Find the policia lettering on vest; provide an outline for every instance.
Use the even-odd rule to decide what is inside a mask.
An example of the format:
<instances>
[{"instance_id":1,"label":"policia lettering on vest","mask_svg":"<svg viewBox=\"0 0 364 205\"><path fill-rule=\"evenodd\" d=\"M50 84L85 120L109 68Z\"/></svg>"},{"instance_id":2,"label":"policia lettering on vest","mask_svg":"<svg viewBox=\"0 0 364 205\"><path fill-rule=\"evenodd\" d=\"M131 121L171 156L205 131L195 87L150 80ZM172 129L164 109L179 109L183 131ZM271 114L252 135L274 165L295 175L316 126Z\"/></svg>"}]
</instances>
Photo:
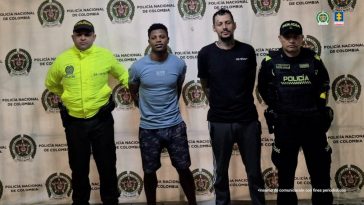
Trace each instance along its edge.
<instances>
[{"instance_id":1,"label":"policia lettering on vest","mask_svg":"<svg viewBox=\"0 0 364 205\"><path fill-rule=\"evenodd\" d=\"M282 47L277 51L271 51L266 58L262 61L260 70L258 76L258 89L263 99L268 106L267 110L264 113L268 127L270 133L274 133L274 142L272 152L272 160L278 171L278 178L279 190L292 190L292 192L282 192L278 191L277 200L278 205L288 204L291 205L297 205L297 196L294 190L294 184L295 172L297 165L297 159L300 148L302 148L311 180L313 190L325 189L330 190L331 147L327 143L326 133L330 126L333 116L333 112L331 108L327 106L328 94L330 86L330 81L328 73L323 63L318 55L310 49L302 47L303 39L301 24L295 21L286 21L281 24L279 37ZM333 196L331 192L312 192L312 205L332 205L333 201Z\"/></svg>"}]
</instances>

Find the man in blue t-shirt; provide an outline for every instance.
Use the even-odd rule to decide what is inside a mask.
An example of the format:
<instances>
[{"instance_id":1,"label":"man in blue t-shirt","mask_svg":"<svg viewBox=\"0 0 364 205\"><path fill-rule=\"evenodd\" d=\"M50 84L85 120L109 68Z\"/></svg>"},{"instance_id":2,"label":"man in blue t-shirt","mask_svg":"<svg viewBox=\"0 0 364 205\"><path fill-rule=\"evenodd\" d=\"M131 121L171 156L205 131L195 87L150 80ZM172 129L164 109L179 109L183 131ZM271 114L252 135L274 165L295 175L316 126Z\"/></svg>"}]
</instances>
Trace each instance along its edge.
<instances>
[{"instance_id":1,"label":"man in blue t-shirt","mask_svg":"<svg viewBox=\"0 0 364 205\"><path fill-rule=\"evenodd\" d=\"M254 104L253 91L256 73L256 57L254 49L251 45L238 41L234 39L234 32L236 28L236 24L230 11L222 8L213 15L213 28L218 36L218 41L204 47L199 51L198 58L198 77L200 78L203 89L208 98L210 107L207 118L209 122L209 129L214 158L214 171L215 178L214 185L216 197L216 205L231 205L230 197L228 171L231 154L234 143L237 143L246 169L250 194L253 205L265 205L265 199L263 191L264 187L264 183L262 178L260 161L261 151L261 128L256 108Z\"/></svg>"},{"instance_id":2,"label":"man in blue t-shirt","mask_svg":"<svg viewBox=\"0 0 364 205\"><path fill-rule=\"evenodd\" d=\"M148 30L148 41L151 48L151 53L145 56L134 63L129 70L129 86L131 94L135 103L139 108L141 116L139 132L139 138L142 160L144 175L144 188L146 195L148 205L156 205L156 190L158 182L156 172L161 167L160 156L163 148L167 149L173 165L177 170L182 188L187 198L190 205L197 205L196 201L194 180L192 173L189 168L191 164L187 138L186 125L181 116L178 103L183 83L185 78L186 68L185 62L174 55L168 53L168 46L169 40L167 28L162 24L152 24Z\"/></svg>"}]
</instances>

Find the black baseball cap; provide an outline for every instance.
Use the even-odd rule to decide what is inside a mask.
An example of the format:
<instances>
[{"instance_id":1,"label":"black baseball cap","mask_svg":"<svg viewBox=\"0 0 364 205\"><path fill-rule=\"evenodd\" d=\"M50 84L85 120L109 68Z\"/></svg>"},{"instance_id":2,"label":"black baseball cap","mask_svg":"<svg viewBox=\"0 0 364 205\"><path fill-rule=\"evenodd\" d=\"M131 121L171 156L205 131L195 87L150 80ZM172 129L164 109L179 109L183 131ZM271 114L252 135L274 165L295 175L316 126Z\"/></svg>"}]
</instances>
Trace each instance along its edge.
<instances>
[{"instance_id":1,"label":"black baseball cap","mask_svg":"<svg viewBox=\"0 0 364 205\"><path fill-rule=\"evenodd\" d=\"M83 31L90 32L94 32L94 27L92 23L84 19L79 21L74 25L73 32L79 32Z\"/></svg>"},{"instance_id":2,"label":"black baseball cap","mask_svg":"<svg viewBox=\"0 0 364 205\"><path fill-rule=\"evenodd\" d=\"M291 20L283 22L280 28L280 35L284 35L293 34L300 35L304 32L302 32L302 27L300 23L296 21Z\"/></svg>"}]
</instances>

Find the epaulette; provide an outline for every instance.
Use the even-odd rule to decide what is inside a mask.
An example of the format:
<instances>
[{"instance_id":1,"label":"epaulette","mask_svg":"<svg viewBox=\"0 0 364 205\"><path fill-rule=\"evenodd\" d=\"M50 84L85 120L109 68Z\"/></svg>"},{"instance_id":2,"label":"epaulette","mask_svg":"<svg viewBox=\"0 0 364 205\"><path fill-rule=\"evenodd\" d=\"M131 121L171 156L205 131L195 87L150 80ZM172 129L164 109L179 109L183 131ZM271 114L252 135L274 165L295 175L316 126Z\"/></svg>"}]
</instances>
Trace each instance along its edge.
<instances>
[{"instance_id":1,"label":"epaulette","mask_svg":"<svg viewBox=\"0 0 364 205\"><path fill-rule=\"evenodd\" d=\"M321 59L319 55L313 50L308 48L300 48L303 50L300 50L306 54L304 55L313 56L316 60L320 61Z\"/></svg>"},{"instance_id":2,"label":"epaulette","mask_svg":"<svg viewBox=\"0 0 364 205\"><path fill-rule=\"evenodd\" d=\"M280 52L278 51L270 50L269 52L268 50L268 55L266 56L265 61L268 61L272 59L272 57L274 57L280 55Z\"/></svg>"},{"instance_id":3,"label":"epaulette","mask_svg":"<svg viewBox=\"0 0 364 205\"><path fill-rule=\"evenodd\" d=\"M317 54L315 54L314 57L316 60L320 61L321 59L319 55Z\"/></svg>"}]
</instances>

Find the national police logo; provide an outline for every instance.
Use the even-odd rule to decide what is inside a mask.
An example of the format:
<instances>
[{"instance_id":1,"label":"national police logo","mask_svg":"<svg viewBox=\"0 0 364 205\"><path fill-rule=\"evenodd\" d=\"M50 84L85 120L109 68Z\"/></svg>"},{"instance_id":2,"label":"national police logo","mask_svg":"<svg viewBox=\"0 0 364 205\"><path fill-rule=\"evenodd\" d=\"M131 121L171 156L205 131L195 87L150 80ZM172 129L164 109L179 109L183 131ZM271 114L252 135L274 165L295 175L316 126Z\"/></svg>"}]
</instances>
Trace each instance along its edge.
<instances>
[{"instance_id":1,"label":"national police logo","mask_svg":"<svg viewBox=\"0 0 364 205\"><path fill-rule=\"evenodd\" d=\"M257 17L258 16L263 16L276 15L278 12L280 5L280 0L251 0L251 2L252 8Z\"/></svg>"},{"instance_id":2,"label":"national police logo","mask_svg":"<svg viewBox=\"0 0 364 205\"><path fill-rule=\"evenodd\" d=\"M328 13L324 11L320 11L316 16L316 20L319 26L320 25L328 25L330 20L330 17Z\"/></svg>"},{"instance_id":3,"label":"national police logo","mask_svg":"<svg viewBox=\"0 0 364 205\"><path fill-rule=\"evenodd\" d=\"M69 65L65 67L65 74L66 72L65 78L74 78L75 77L74 72L74 67L71 65Z\"/></svg>"},{"instance_id":4,"label":"national police logo","mask_svg":"<svg viewBox=\"0 0 364 205\"><path fill-rule=\"evenodd\" d=\"M15 160L22 161L33 160L36 153L36 147L37 147L35 142L30 136L23 134L25 135L17 135L11 140L9 145L12 158Z\"/></svg>"},{"instance_id":5,"label":"national police logo","mask_svg":"<svg viewBox=\"0 0 364 205\"><path fill-rule=\"evenodd\" d=\"M358 167L354 165L350 165L345 165L339 168L336 173L335 176L335 180L336 184L339 189L345 189L347 193L348 192L359 192L363 186L364 184L364 179L363 181L364 174L362 170Z\"/></svg>"},{"instance_id":6,"label":"national police logo","mask_svg":"<svg viewBox=\"0 0 364 205\"><path fill-rule=\"evenodd\" d=\"M135 9L133 2L130 0L110 0L107 6L107 12L111 22L116 23L130 23L132 20L134 15Z\"/></svg>"},{"instance_id":7,"label":"national police logo","mask_svg":"<svg viewBox=\"0 0 364 205\"><path fill-rule=\"evenodd\" d=\"M8 72L11 76L18 75L28 75L30 71L32 63L32 60L30 55L26 50L22 49L12 49L7 55L5 61L6 67Z\"/></svg>"},{"instance_id":8,"label":"national police logo","mask_svg":"<svg viewBox=\"0 0 364 205\"><path fill-rule=\"evenodd\" d=\"M196 195L204 195L211 194L213 191L213 177L211 173L205 169L196 169L192 171L192 172L194 179L196 190Z\"/></svg>"},{"instance_id":9,"label":"national police logo","mask_svg":"<svg viewBox=\"0 0 364 205\"><path fill-rule=\"evenodd\" d=\"M277 170L270 167L263 171L263 177L266 189L272 190L272 192L276 192L275 190L279 189L278 188L278 172Z\"/></svg>"},{"instance_id":10,"label":"national police logo","mask_svg":"<svg viewBox=\"0 0 364 205\"><path fill-rule=\"evenodd\" d=\"M0 200L2 198L3 190L3 185L1 181L0 182Z\"/></svg>"},{"instance_id":11,"label":"national police logo","mask_svg":"<svg viewBox=\"0 0 364 205\"><path fill-rule=\"evenodd\" d=\"M119 109L130 109L134 108L133 100L130 93L129 89L127 87L123 86L120 84L119 84L113 89L112 96L113 94L113 99L116 104L116 108Z\"/></svg>"},{"instance_id":12,"label":"national police logo","mask_svg":"<svg viewBox=\"0 0 364 205\"><path fill-rule=\"evenodd\" d=\"M163 148L161 152L161 157L169 157L169 154L167 148Z\"/></svg>"},{"instance_id":13,"label":"national police logo","mask_svg":"<svg viewBox=\"0 0 364 205\"><path fill-rule=\"evenodd\" d=\"M50 27L62 24L64 17L64 9L63 7L58 1L54 0L46 0L39 6L37 14L38 14L38 18L40 22L43 27Z\"/></svg>"},{"instance_id":14,"label":"national police logo","mask_svg":"<svg viewBox=\"0 0 364 205\"><path fill-rule=\"evenodd\" d=\"M202 88L201 84L199 80L197 81L196 81L193 80L184 85L182 92L183 98L183 99L187 107L194 108L203 108L207 106L208 105L208 101L206 96L202 89Z\"/></svg>"},{"instance_id":15,"label":"national police logo","mask_svg":"<svg viewBox=\"0 0 364 205\"><path fill-rule=\"evenodd\" d=\"M205 12L206 8L206 4L205 0L179 0L178 3L178 9L180 14L182 18L186 20L189 19L201 19L203 16Z\"/></svg>"},{"instance_id":16,"label":"national police logo","mask_svg":"<svg viewBox=\"0 0 364 205\"><path fill-rule=\"evenodd\" d=\"M329 5L332 10L335 11L353 11L354 8L356 3L356 0L328 0Z\"/></svg>"},{"instance_id":17,"label":"national police logo","mask_svg":"<svg viewBox=\"0 0 364 205\"><path fill-rule=\"evenodd\" d=\"M333 97L337 103L356 103L359 99L361 92L361 85L359 81L355 76L348 74L347 76L343 75L341 75L334 80L332 86L333 90L332 88Z\"/></svg>"},{"instance_id":18,"label":"national police logo","mask_svg":"<svg viewBox=\"0 0 364 205\"><path fill-rule=\"evenodd\" d=\"M46 185L48 196L49 198L58 199L62 199L70 196L70 195L72 191L71 182L71 178L67 175L63 173L54 173L48 177L46 181Z\"/></svg>"},{"instance_id":19,"label":"national police logo","mask_svg":"<svg viewBox=\"0 0 364 205\"><path fill-rule=\"evenodd\" d=\"M240 155L239 147L237 143L234 143L232 151L232 155Z\"/></svg>"},{"instance_id":20,"label":"national police logo","mask_svg":"<svg viewBox=\"0 0 364 205\"><path fill-rule=\"evenodd\" d=\"M60 97L52 92L51 92L47 89L43 92L42 96L42 100L43 108L44 108L46 112L59 112L59 109L58 104L61 100Z\"/></svg>"},{"instance_id":21,"label":"national police logo","mask_svg":"<svg viewBox=\"0 0 364 205\"><path fill-rule=\"evenodd\" d=\"M151 49L150 45L148 45L144 52L144 56L147 55L149 55L151 53ZM171 54L172 54L172 50L168 45L167 52Z\"/></svg>"},{"instance_id":22,"label":"national police logo","mask_svg":"<svg viewBox=\"0 0 364 205\"><path fill-rule=\"evenodd\" d=\"M129 198L138 198L143 188L143 183L142 179L137 173L130 171L125 171L118 175L118 181L119 193L120 191L122 197Z\"/></svg>"},{"instance_id":23,"label":"national police logo","mask_svg":"<svg viewBox=\"0 0 364 205\"><path fill-rule=\"evenodd\" d=\"M306 35L305 39L304 37L303 47L308 48L314 51L316 54L321 55L321 45L319 41L314 37L310 35Z\"/></svg>"}]
</instances>

